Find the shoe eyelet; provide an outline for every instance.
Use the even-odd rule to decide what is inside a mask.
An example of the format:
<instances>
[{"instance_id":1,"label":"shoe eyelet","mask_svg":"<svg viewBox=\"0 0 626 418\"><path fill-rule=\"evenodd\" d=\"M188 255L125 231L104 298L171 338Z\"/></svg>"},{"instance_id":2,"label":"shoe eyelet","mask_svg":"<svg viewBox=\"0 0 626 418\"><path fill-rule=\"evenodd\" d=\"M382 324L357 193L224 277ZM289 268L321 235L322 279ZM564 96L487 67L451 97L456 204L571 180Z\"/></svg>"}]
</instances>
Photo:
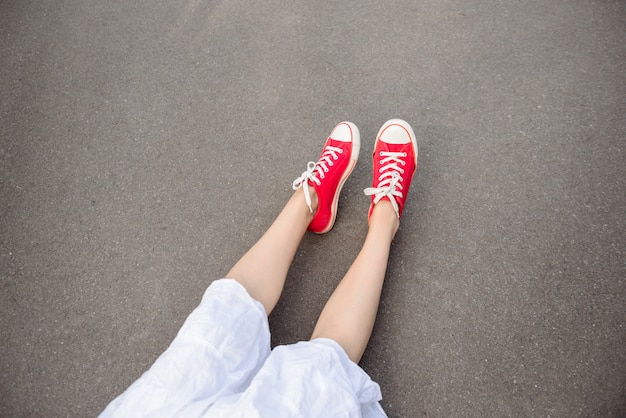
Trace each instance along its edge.
<instances>
[{"instance_id":1,"label":"shoe eyelet","mask_svg":"<svg viewBox=\"0 0 626 418\"><path fill-rule=\"evenodd\" d=\"M338 160L338 157L336 156L332 159L336 161Z\"/></svg>"},{"instance_id":2,"label":"shoe eyelet","mask_svg":"<svg viewBox=\"0 0 626 418\"><path fill-rule=\"evenodd\" d=\"M401 169L399 169L402 174L404 174L405 171L404 170L400 168Z\"/></svg>"},{"instance_id":3,"label":"shoe eyelet","mask_svg":"<svg viewBox=\"0 0 626 418\"><path fill-rule=\"evenodd\" d=\"M403 160L401 160L401 163L404 167L406 164L407 163Z\"/></svg>"},{"instance_id":4,"label":"shoe eyelet","mask_svg":"<svg viewBox=\"0 0 626 418\"><path fill-rule=\"evenodd\" d=\"M381 156L383 156L383 152L381 150L379 153L379 156L383 157Z\"/></svg>"},{"instance_id":5,"label":"shoe eyelet","mask_svg":"<svg viewBox=\"0 0 626 418\"><path fill-rule=\"evenodd\" d=\"M340 154L343 153L343 149L340 149L339 152Z\"/></svg>"},{"instance_id":6,"label":"shoe eyelet","mask_svg":"<svg viewBox=\"0 0 626 418\"><path fill-rule=\"evenodd\" d=\"M329 169L326 167L324 167L323 171L327 173L328 173Z\"/></svg>"},{"instance_id":7,"label":"shoe eyelet","mask_svg":"<svg viewBox=\"0 0 626 418\"><path fill-rule=\"evenodd\" d=\"M382 167L381 169L380 167L378 171L380 172L378 173L380 173L384 172L383 171Z\"/></svg>"},{"instance_id":8,"label":"shoe eyelet","mask_svg":"<svg viewBox=\"0 0 626 418\"><path fill-rule=\"evenodd\" d=\"M405 152L403 154L404 157L407 157L408 154Z\"/></svg>"},{"instance_id":9,"label":"shoe eyelet","mask_svg":"<svg viewBox=\"0 0 626 418\"><path fill-rule=\"evenodd\" d=\"M329 161L328 165L331 166L333 166L335 164L331 161Z\"/></svg>"}]
</instances>

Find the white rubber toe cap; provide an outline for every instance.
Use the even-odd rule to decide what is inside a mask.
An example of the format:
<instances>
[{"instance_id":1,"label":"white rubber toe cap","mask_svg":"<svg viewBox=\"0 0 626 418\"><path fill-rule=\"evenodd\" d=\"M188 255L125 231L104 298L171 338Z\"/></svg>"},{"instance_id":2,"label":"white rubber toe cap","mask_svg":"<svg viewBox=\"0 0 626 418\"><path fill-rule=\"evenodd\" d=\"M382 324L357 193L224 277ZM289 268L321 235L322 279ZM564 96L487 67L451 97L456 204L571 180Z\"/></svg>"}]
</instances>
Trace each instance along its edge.
<instances>
[{"instance_id":1,"label":"white rubber toe cap","mask_svg":"<svg viewBox=\"0 0 626 418\"><path fill-rule=\"evenodd\" d=\"M332 139L343 142L348 142L352 141L353 137L352 130L348 124L344 122L337 125L334 129L330 135Z\"/></svg>"},{"instance_id":2,"label":"white rubber toe cap","mask_svg":"<svg viewBox=\"0 0 626 418\"><path fill-rule=\"evenodd\" d=\"M345 121L338 124L333 130L330 135L330 138L337 141L344 142L352 142L352 151L351 158L353 161L357 161L359 155L360 147L360 134L358 129L355 124L350 122Z\"/></svg>"},{"instance_id":3,"label":"white rubber toe cap","mask_svg":"<svg viewBox=\"0 0 626 418\"><path fill-rule=\"evenodd\" d=\"M381 129L379 135L380 140L386 143L395 144L406 144L412 141L414 134L410 125L406 122L399 119L393 119L386 122Z\"/></svg>"}]
</instances>

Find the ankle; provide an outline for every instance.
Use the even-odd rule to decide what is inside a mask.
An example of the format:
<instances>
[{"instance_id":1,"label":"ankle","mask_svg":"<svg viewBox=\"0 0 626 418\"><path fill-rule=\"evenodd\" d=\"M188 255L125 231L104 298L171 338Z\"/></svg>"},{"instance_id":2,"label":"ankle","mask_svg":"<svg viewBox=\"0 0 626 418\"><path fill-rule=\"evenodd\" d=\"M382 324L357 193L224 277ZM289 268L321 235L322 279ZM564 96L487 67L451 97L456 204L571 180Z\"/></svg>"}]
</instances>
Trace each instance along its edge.
<instances>
[{"instance_id":1,"label":"ankle","mask_svg":"<svg viewBox=\"0 0 626 418\"><path fill-rule=\"evenodd\" d=\"M306 202L303 189L298 189L294 194L292 198L294 200L304 207L311 218L315 217L318 207L318 197L316 192L313 187L309 187L309 194L311 203L310 208Z\"/></svg>"},{"instance_id":2,"label":"ankle","mask_svg":"<svg viewBox=\"0 0 626 418\"><path fill-rule=\"evenodd\" d=\"M310 187L309 192L310 192L311 204L311 213L313 217L317 212L319 206L319 202L317 193L313 187Z\"/></svg>"},{"instance_id":3,"label":"ankle","mask_svg":"<svg viewBox=\"0 0 626 418\"><path fill-rule=\"evenodd\" d=\"M389 230L394 237L400 225L399 219L391 203L387 200L381 200L373 208L369 221L370 228L383 228Z\"/></svg>"}]
</instances>

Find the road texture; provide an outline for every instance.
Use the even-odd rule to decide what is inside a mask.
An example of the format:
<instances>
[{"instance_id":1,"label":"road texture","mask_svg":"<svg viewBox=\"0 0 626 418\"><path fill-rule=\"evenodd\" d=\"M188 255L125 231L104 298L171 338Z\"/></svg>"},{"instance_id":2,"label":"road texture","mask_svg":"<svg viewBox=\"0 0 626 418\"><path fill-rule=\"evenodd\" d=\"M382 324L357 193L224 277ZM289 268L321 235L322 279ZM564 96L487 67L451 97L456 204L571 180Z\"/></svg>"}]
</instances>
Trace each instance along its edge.
<instances>
[{"instance_id":1,"label":"road texture","mask_svg":"<svg viewBox=\"0 0 626 418\"><path fill-rule=\"evenodd\" d=\"M382 386L384 410L392 417L626 417L626 2L614 0L535 1L531 0L252 1L192 0L0 0L0 416L94 416L141 374L167 346L212 279L218 279L266 229L291 193L291 183L317 155L335 123L348 119L359 126L363 142L360 162L345 186L335 229L325 236L305 235L278 306L270 318L274 345L308 338L323 304L356 255L367 230L368 198L361 192L371 182L371 154L376 131L388 118L399 117L411 122L418 139L420 165L393 248L376 327L361 366Z\"/></svg>"}]
</instances>

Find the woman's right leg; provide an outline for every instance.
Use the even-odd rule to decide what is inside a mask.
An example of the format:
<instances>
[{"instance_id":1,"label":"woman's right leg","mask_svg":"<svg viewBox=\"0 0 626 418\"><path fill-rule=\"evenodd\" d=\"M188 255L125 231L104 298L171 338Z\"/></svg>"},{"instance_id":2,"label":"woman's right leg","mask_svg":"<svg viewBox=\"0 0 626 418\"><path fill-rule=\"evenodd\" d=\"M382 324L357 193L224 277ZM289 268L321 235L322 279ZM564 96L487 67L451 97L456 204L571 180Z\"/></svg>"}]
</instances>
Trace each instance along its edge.
<instances>
[{"instance_id":1,"label":"woman's right leg","mask_svg":"<svg viewBox=\"0 0 626 418\"><path fill-rule=\"evenodd\" d=\"M376 205L370 218L369 229L365 242L360 252L352 265L327 302L318 320L311 339L324 337L332 339L338 342L346 352L352 361L358 363L364 352L374 325L384 280L391 243L399 225L399 221L389 201L382 201Z\"/></svg>"},{"instance_id":2,"label":"woman's right leg","mask_svg":"<svg viewBox=\"0 0 626 418\"><path fill-rule=\"evenodd\" d=\"M373 187L366 189L365 193L372 196L369 219L369 230L363 247L356 259L326 304L319 318L311 338L329 338L339 343L353 362L358 363L364 353L374 325L385 275L391 243L397 230L413 175L417 168L417 147L414 134L407 122L395 119L385 123L378 134L374 152L374 172Z\"/></svg>"}]
</instances>

